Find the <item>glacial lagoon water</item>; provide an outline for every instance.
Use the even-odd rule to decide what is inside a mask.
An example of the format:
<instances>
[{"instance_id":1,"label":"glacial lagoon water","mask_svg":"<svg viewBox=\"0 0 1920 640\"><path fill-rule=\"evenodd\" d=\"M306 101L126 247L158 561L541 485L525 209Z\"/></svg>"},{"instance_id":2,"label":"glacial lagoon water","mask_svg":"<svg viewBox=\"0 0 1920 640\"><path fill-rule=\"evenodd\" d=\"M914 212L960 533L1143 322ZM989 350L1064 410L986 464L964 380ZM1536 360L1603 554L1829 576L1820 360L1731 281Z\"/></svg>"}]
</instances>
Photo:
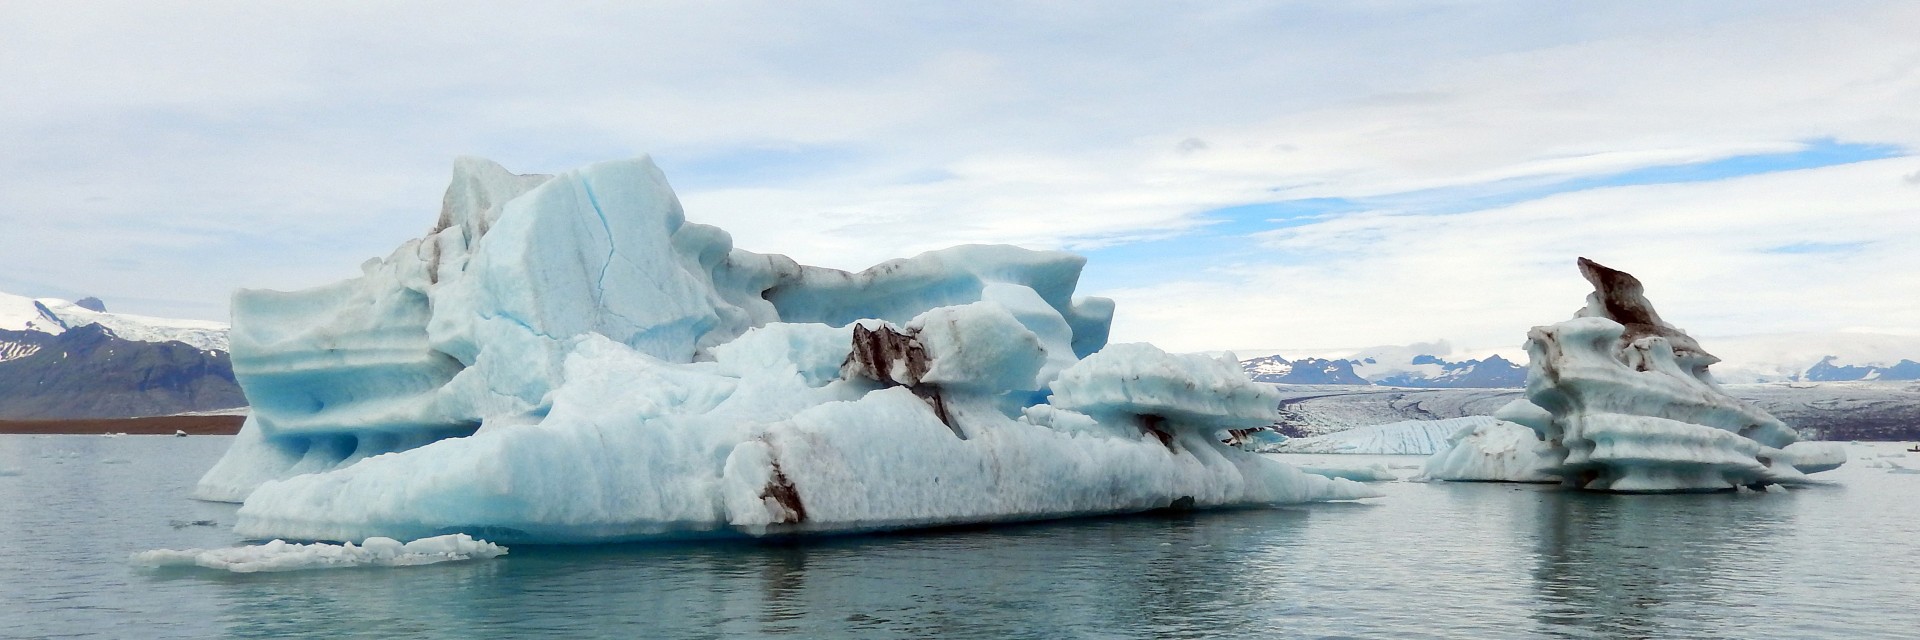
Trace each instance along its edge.
<instances>
[{"instance_id":1,"label":"glacial lagoon water","mask_svg":"<svg viewBox=\"0 0 1920 640\"><path fill-rule=\"evenodd\" d=\"M504 558L419 567L319 570L264 574L134 568L127 554L148 549L228 546L243 542L230 532L235 506L188 500L188 488L231 442L229 437L0 436L0 638L648 637L953 638L1920 638L1920 474L1893 473L1887 463L1920 469L1920 456L1886 444L1855 446L1850 466L1823 475L1830 485L1781 492L1650 496L1586 495L1539 485L1381 483L1388 497L1358 503L1053 522L1017 526L794 540L576 548L517 546ZM1312 456L1345 464L1384 462L1409 475L1416 457Z\"/></svg>"}]
</instances>

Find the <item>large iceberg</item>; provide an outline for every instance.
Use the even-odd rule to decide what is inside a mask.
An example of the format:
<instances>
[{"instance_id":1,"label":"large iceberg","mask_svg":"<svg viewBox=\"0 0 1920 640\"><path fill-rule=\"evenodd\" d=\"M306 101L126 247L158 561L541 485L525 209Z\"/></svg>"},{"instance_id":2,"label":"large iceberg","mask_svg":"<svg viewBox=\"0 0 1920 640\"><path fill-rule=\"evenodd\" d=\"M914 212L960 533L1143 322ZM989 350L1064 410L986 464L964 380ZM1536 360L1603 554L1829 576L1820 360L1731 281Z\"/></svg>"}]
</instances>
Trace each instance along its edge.
<instances>
[{"instance_id":1,"label":"large iceberg","mask_svg":"<svg viewBox=\"0 0 1920 640\"><path fill-rule=\"evenodd\" d=\"M859 530L1134 512L1175 506L1212 507L1364 498L1378 494L1361 484L1315 476L1221 443L1224 431L1269 425L1276 416L1276 392L1248 380L1232 358L1168 354L1146 344L1106 345L1112 302L1073 296L1083 258L1004 246L961 246L848 273L736 249L721 229L687 222L663 174L645 158L598 164L556 176L515 175L486 160L461 159L433 231L364 266L359 278L298 292L242 291L233 299L232 362L253 411L231 449L196 487L200 498L243 502L235 529L249 537L312 540L413 539L459 532L503 542L591 542L648 538Z\"/></svg>"},{"instance_id":2,"label":"large iceberg","mask_svg":"<svg viewBox=\"0 0 1920 640\"><path fill-rule=\"evenodd\" d=\"M1684 332L1662 320L1645 297L1643 286L1635 277L1581 257L1578 268L1595 290L1572 320L1531 329L1526 346L1530 355L1526 396L1495 413L1502 423L1457 434L1428 464L1426 474L1434 479L1540 481L1556 479L1575 488L1623 492L1707 491L1806 481L1805 474L1835 468L1845 461L1844 452L1834 443L1798 443L1795 431L1762 410L1725 393L1707 370L1717 359Z\"/></svg>"}]
</instances>

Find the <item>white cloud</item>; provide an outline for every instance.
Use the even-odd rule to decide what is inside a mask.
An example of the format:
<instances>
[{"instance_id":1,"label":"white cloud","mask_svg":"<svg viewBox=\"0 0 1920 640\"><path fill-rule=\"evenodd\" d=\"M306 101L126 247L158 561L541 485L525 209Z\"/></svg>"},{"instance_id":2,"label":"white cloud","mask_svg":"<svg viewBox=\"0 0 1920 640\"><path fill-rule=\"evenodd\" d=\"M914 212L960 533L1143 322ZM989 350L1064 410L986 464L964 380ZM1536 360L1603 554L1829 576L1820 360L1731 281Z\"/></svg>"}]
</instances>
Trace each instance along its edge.
<instances>
[{"instance_id":1,"label":"white cloud","mask_svg":"<svg viewBox=\"0 0 1920 640\"><path fill-rule=\"evenodd\" d=\"M1920 146L1920 42L1910 36L1920 7L1898 3L1807 6L1801 3L1548 5L1476 2L1439 4L1132 6L679 4L583 9L464 3L267 5L14 3L0 9L0 85L12 88L0 118L0 286L140 301L132 311L218 317L232 286L302 287L340 277L431 223L450 158L476 152L523 171L554 171L587 161L654 151L665 165L755 146L834 147L851 158L802 182L718 181L682 194L692 218L731 229L742 246L843 268L964 241L1084 248L1191 228L1206 209L1283 198L1354 197L1518 179L1554 179L1786 149L1814 138ZM1277 252L1366 247L1336 264L1226 264L1224 279L1123 291L1121 334L1188 348L1261 345L1279 328L1287 345L1340 345L1472 336L1561 317L1579 300L1562 257L1528 249L1558 242L1611 250L1636 263L1692 235L1691 270L1639 267L1652 287L1714 287L1708 277L1763 273L1811 290L1827 307L1768 306L1801 326L1901 326L1915 319L1898 301L1843 296L1910 262L1876 242L1855 256L1752 254L1747 244L1884 225L1883 219L1829 226L1808 216L1909 216L1826 191L1777 194L1801 210L1700 199L1680 218L1634 217L1649 245L1609 244L1566 229L1620 235L1557 208L1574 196L1454 219L1398 219L1379 213L1331 219L1274 237ZM1386 288L1429 289L1463 281L1488 291L1406 318L1383 317ZM1662 197L1737 198L1708 184L1579 195L1630 210L1673 210ZM1245 298L1234 315L1177 318L1235 298ZM1261 311L1294 323L1248 324Z\"/></svg>"},{"instance_id":2,"label":"white cloud","mask_svg":"<svg viewBox=\"0 0 1920 640\"><path fill-rule=\"evenodd\" d=\"M1321 255L1322 260L1303 264L1249 264L1199 278L1110 292L1121 304L1115 332L1120 339L1149 339L1173 348L1323 348L1405 343L1442 336L1471 347L1520 343L1528 326L1562 320L1582 305L1589 288L1572 265L1577 256L1589 257L1639 276L1664 318L1697 334L1716 335L1834 330L1862 324L1861 317L1889 326L1920 327L1920 243L1920 205L1900 177L1920 166L1920 158L1909 157L1709 182L1608 188L1569 193L1501 208L1450 215L1358 214L1272 233L1264 239L1276 253ZM1777 249L1812 243L1840 247L1834 252L1780 253Z\"/></svg>"}]
</instances>

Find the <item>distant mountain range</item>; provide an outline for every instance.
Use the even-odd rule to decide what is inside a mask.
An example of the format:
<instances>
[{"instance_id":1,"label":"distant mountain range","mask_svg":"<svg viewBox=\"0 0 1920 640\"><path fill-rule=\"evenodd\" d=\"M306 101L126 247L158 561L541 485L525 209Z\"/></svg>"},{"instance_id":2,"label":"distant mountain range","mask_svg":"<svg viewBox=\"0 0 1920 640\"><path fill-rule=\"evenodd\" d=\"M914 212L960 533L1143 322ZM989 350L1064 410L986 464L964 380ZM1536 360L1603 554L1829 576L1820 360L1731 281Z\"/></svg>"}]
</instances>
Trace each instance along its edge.
<instances>
[{"instance_id":1,"label":"distant mountain range","mask_svg":"<svg viewBox=\"0 0 1920 640\"><path fill-rule=\"evenodd\" d=\"M0 292L0 419L117 418L214 411L243 407L247 402L232 374L228 351L228 329L225 323L158 318L109 312L100 299L34 299ZM1242 366L1255 381L1284 384L1374 386L1425 389L1463 388L1472 389L1517 388L1525 385L1526 366L1503 355L1517 350L1457 350L1445 341L1304 354L1294 360L1277 354L1242 361ZM1857 333L1807 333L1708 339L1705 346L1725 360L1712 368L1722 383L1881 381L1920 381L1920 337Z\"/></svg>"},{"instance_id":2,"label":"distant mountain range","mask_svg":"<svg viewBox=\"0 0 1920 640\"><path fill-rule=\"evenodd\" d=\"M1920 363L1905 358L1890 366L1870 365L1835 365L1836 356L1827 356L1804 373L1798 380L1813 381L1905 381L1920 380Z\"/></svg>"},{"instance_id":3,"label":"distant mountain range","mask_svg":"<svg viewBox=\"0 0 1920 640\"><path fill-rule=\"evenodd\" d=\"M1338 384L1367 385L1372 383L1358 375L1353 368L1354 362L1346 359L1330 360L1314 358L1304 358L1297 361L1289 361L1277 355L1241 361L1242 368L1257 382L1292 384Z\"/></svg>"},{"instance_id":4,"label":"distant mountain range","mask_svg":"<svg viewBox=\"0 0 1920 640\"><path fill-rule=\"evenodd\" d=\"M234 378L228 354L227 326L222 323L158 318L107 312L105 304L93 297L74 302L50 298L32 299L0 292L0 419L65 419L138 417L230 409L247 404Z\"/></svg>"},{"instance_id":5,"label":"distant mountain range","mask_svg":"<svg viewBox=\"0 0 1920 640\"><path fill-rule=\"evenodd\" d=\"M1369 385L1420 388L1500 388L1525 386L1526 368L1495 354L1486 358L1451 361L1429 354L1419 354L1403 362L1385 366L1378 358L1340 359L1304 358L1291 362L1277 355L1243 361L1242 366L1255 381L1288 384L1324 384ZM1371 378L1362 372L1374 373Z\"/></svg>"},{"instance_id":6,"label":"distant mountain range","mask_svg":"<svg viewBox=\"0 0 1920 640\"><path fill-rule=\"evenodd\" d=\"M1702 342L1725 361L1712 367L1717 380L1730 384L1783 382L1920 381L1920 344L1920 337L1856 333L1789 334L1710 339ZM1286 384L1366 385L1411 388L1517 388L1525 385L1526 366L1487 349L1473 350L1462 356L1445 341L1376 347L1337 354L1318 353L1291 361L1279 354L1241 361L1244 369L1255 381Z\"/></svg>"}]
</instances>

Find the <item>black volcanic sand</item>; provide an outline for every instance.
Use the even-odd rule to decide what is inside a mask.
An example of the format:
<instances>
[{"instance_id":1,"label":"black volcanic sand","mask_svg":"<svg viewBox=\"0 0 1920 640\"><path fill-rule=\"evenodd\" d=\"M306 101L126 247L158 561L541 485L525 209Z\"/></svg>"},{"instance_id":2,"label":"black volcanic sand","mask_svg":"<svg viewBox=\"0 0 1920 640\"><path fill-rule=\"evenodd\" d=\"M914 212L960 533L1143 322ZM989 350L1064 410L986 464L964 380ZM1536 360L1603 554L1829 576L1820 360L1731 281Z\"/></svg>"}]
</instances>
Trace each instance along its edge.
<instances>
[{"instance_id":1,"label":"black volcanic sand","mask_svg":"<svg viewBox=\"0 0 1920 640\"><path fill-rule=\"evenodd\" d=\"M177 430L192 435L232 435L237 433L245 419L245 415L212 415L208 416L168 416L129 418L52 420L0 420L0 434L95 434L118 433L145 435L173 435Z\"/></svg>"}]
</instances>

